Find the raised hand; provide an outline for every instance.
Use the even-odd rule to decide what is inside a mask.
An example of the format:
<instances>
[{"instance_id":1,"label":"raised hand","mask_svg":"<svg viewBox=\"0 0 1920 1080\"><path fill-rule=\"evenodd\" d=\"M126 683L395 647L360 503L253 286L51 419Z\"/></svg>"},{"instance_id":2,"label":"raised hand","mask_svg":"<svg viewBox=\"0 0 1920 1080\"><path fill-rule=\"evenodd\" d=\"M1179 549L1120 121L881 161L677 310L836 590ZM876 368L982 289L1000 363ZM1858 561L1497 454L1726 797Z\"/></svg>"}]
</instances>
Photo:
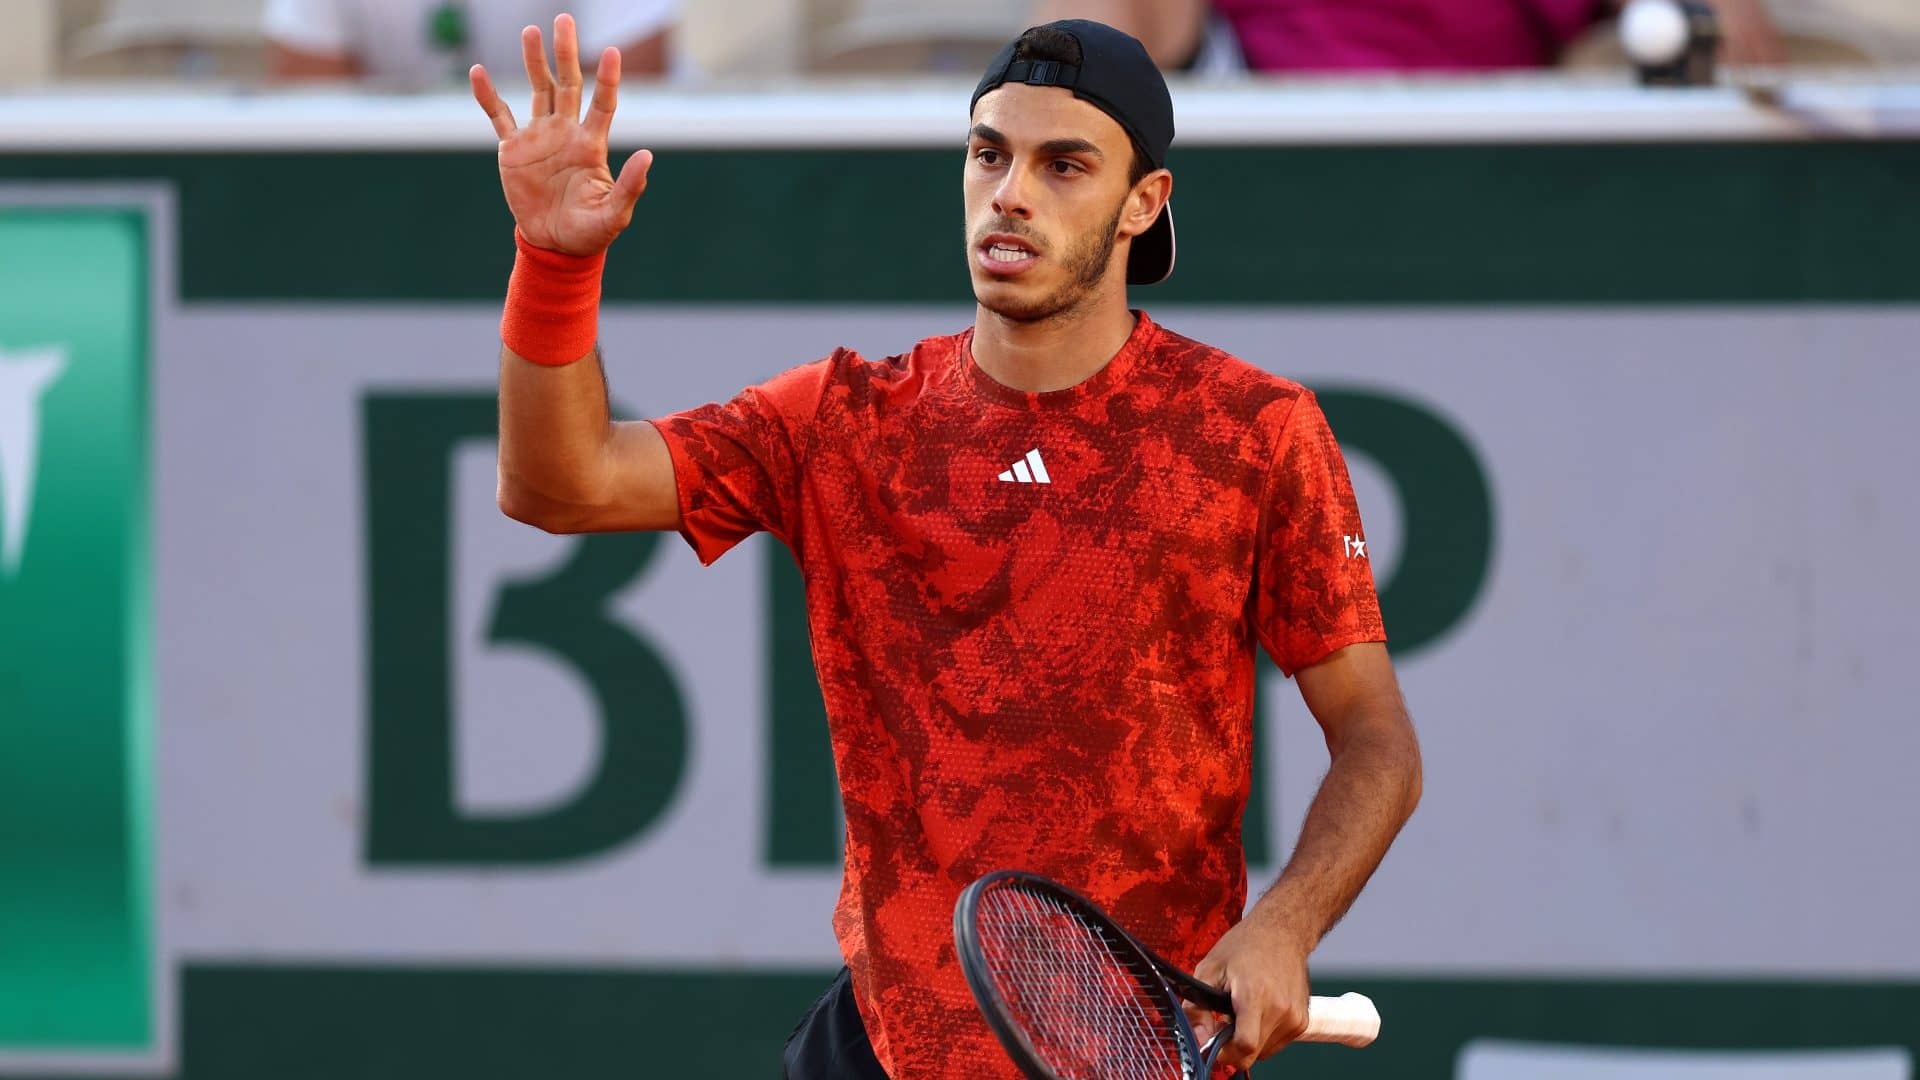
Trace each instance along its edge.
<instances>
[{"instance_id":1,"label":"raised hand","mask_svg":"<svg viewBox=\"0 0 1920 1080\"><path fill-rule=\"evenodd\" d=\"M540 29L530 25L522 31L523 54L532 92L531 119L520 128L482 65L474 65L469 74L474 97L490 118L500 140L498 158L503 191L523 237L534 246L576 255L602 253L631 220L635 205L645 188L653 153L641 149L628 158L616 180L609 167L608 135L615 110L620 73L619 49L608 47L599 58L594 96L584 118L579 114L583 89L576 27L572 16L561 13L554 22L554 58L559 72L549 65Z\"/></svg>"}]
</instances>

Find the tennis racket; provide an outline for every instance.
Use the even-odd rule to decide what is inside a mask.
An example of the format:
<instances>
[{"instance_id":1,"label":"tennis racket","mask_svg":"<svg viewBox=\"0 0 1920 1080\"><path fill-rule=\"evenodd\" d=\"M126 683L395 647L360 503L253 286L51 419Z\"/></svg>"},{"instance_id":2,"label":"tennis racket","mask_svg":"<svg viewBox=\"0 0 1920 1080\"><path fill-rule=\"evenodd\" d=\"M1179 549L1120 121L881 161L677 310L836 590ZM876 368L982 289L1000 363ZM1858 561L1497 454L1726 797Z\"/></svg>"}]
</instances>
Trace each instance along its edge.
<instances>
[{"instance_id":1,"label":"tennis racket","mask_svg":"<svg viewBox=\"0 0 1920 1080\"><path fill-rule=\"evenodd\" d=\"M1219 1052L1233 1037L1231 995L1202 982L1156 955L1083 896L1044 877L1004 870L984 876L962 892L954 914L956 949L966 980L989 1026L1027 1077L1042 1080L1207 1080ZM1310 998L1308 1028L1299 1040L1365 1046L1377 1036L1381 1019L1370 1000L1352 992L1340 998ZM1207 1046L1201 1047L1181 1005L1183 1000L1229 1019Z\"/></svg>"}]
</instances>

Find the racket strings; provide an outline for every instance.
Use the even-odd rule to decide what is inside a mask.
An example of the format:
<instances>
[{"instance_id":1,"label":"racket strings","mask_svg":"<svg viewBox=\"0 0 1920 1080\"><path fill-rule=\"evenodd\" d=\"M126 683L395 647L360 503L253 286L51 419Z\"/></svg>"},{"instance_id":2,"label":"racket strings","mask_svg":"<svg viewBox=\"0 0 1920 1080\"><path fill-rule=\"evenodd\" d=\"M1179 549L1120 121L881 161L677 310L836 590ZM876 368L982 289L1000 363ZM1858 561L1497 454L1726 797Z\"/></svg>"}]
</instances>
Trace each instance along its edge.
<instances>
[{"instance_id":1,"label":"racket strings","mask_svg":"<svg viewBox=\"0 0 1920 1080\"><path fill-rule=\"evenodd\" d=\"M1047 1067L1063 1080L1164 1080L1193 1077L1196 1066L1182 1045L1157 972L1061 900L1010 887L984 893L978 909L979 935L988 968L1002 1002Z\"/></svg>"}]
</instances>

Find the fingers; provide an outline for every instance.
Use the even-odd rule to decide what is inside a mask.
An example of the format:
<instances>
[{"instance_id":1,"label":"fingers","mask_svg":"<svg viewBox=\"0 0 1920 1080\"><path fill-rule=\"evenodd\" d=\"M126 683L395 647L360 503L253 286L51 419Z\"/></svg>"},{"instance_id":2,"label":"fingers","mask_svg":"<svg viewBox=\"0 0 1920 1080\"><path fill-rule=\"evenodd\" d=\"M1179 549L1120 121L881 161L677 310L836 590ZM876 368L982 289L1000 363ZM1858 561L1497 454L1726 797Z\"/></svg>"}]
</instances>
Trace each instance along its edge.
<instances>
[{"instance_id":1,"label":"fingers","mask_svg":"<svg viewBox=\"0 0 1920 1080\"><path fill-rule=\"evenodd\" d=\"M1210 951L1193 970L1194 978L1198 981L1214 987L1222 987L1226 985L1227 972L1223 963Z\"/></svg>"},{"instance_id":2,"label":"fingers","mask_svg":"<svg viewBox=\"0 0 1920 1080\"><path fill-rule=\"evenodd\" d=\"M1211 1011L1183 999L1182 1004L1199 1043L1203 1047L1222 1027L1222 1021ZM1208 954L1193 971L1197 980L1213 986L1224 986L1226 973L1213 954Z\"/></svg>"},{"instance_id":3,"label":"fingers","mask_svg":"<svg viewBox=\"0 0 1920 1080\"><path fill-rule=\"evenodd\" d=\"M1306 1002L1293 1000L1283 988L1255 983L1233 992L1235 1013L1230 1037L1218 1056L1219 1063L1243 1072L1259 1061L1275 1054L1297 1038L1307 1028ZM1195 1030L1202 1045L1222 1024L1209 1016L1207 1032L1202 1034L1198 1023Z\"/></svg>"},{"instance_id":4,"label":"fingers","mask_svg":"<svg viewBox=\"0 0 1920 1080\"><path fill-rule=\"evenodd\" d=\"M555 110L555 95L554 76L548 61L540 30L534 26L528 26L522 30L523 58L530 85L533 91L531 117L537 119L552 114Z\"/></svg>"},{"instance_id":5,"label":"fingers","mask_svg":"<svg viewBox=\"0 0 1920 1080\"><path fill-rule=\"evenodd\" d=\"M1217 1031L1220 1025L1216 1017L1206 1010L1187 1002L1182 1002L1186 1016L1199 1044L1204 1047Z\"/></svg>"},{"instance_id":6,"label":"fingers","mask_svg":"<svg viewBox=\"0 0 1920 1080\"><path fill-rule=\"evenodd\" d=\"M653 156L650 151L640 150L629 157L615 182L614 200L609 218L615 232L623 231L632 221L637 201L644 192Z\"/></svg>"},{"instance_id":7,"label":"fingers","mask_svg":"<svg viewBox=\"0 0 1920 1080\"><path fill-rule=\"evenodd\" d=\"M571 15L563 13L556 16L554 24L554 57L557 74L557 89L554 111L570 120L579 119L583 82L579 59L577 28Z\"/></svg>"},{"instance_id":8,"label":"fingers","mask_svg":"<svg viewBox=\"0 0 1920 1080\"><path fill-rule=\"evenodd\" d=\"M597 69L595 91L588 111L582 123L589 132L603 138L608 136L617 105L617 94L621 73L621 55L618 49L610 46L601 55Z\"/></svg>"},{"instance_id":9,"label":"fingers","mask_svg":"<svg viewBox=\"0 0 1920 1080\"><path fill-rule=\"evenodd\" d=\"M500 96L483 66L476 64L469 70L469 79L473 95L490 119L498 138L504 140L515 131L517 126L509 107Z\"/></svg>"},{"instance_id":10,"label":"fingers","mask_svg":"<svg viewBox=\"0 0 1920 1080\"><path fill-rule=\"evenodd\" d=\"M1240 1071L1248 1070L1262 1056L1263 1046L1262 1034L1266 1018L1258 1003L1250 1003L1243 1009L1237 1008L1231 1039L1222 1050L1218 1058L1218 1062Z\"/></svg>"},{"instance_id":11,"label":"fingers","mask_svg":"<svg viewBox=\"0 0 1920 1080\"><path fill-rule=\"evenodd\" d=\"M651 151L642 149L630 156L622 168L615 185L629 214L633 205L643 194L647 185L649 171L654 157Z\"/></svg>"},{"instance_id":12,"label":"fingers","mask_svg":"<svg viewBox=\"0 0 1920 1080\"><path fill-rule=\"evenodd\" d=\"M1295 1000L1282 993L1251 1003L1239 1016L1240 1027L1236 1029L1233 1041L1221 1056L1221 1060L1247 1070L1252 1064L1278 1053L1305 1031L1308 1019L1304 1000Z\"/></svg>"}]
</instances>

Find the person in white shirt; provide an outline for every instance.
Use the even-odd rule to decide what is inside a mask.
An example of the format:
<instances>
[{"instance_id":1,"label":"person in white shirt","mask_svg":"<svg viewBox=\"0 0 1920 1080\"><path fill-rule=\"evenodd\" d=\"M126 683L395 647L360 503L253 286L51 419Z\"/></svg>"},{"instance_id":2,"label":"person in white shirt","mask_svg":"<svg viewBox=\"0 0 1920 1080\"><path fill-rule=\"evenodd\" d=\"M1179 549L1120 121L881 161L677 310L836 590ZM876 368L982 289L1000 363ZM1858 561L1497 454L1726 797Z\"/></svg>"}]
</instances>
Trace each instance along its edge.
<instances>
[{"instance_id":1,"label":"person in white shirt","mask_svg":"<svg viewBox=\"0 0 1920 1080\"><path fill-rule=\"evenodd\" d=\"M466 86L468 69L477 62L492 70L516 70L520 65L520 30L527 25L548 25L561 9L577 13L581 25L593 28L594 39L582 41L582 57L596 57L608 44L620 48L623 76L658 77L671 70L670 37L679 17L680 0L266 0L263 29L269 44L269 69L282 80L358 79L387 89L424 90Z\"/></svg>"}]
</instances>

